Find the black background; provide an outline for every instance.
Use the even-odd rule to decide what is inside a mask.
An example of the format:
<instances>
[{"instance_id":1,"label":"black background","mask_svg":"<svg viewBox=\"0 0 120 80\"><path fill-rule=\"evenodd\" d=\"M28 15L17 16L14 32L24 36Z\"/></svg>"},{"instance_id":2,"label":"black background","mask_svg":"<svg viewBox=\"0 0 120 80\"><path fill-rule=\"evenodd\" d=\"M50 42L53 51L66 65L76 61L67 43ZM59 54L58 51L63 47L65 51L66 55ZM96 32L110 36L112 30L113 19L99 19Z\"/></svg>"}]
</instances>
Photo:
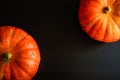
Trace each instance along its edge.
<instances>
[{"instance_id":1,"label":"black background","mask_svg":"<svg viewBox=\"0 0 120 80\"><path fill-rule=\"evenodd\" d=\"M114 43L110 43L108 44L95 41L88 36L85 32L83 32L79 24L78 19L78 9L80 1L78 0L26 0L18 0L14 1L10 0L5 0L1 2L0 3L0 25L10 25L22 28L24 30L34 37L35 41L36 40L41 51L41 63L39 67L39 69L33 80L120 80L120 41Z\"/></svg>"}]
</instances>

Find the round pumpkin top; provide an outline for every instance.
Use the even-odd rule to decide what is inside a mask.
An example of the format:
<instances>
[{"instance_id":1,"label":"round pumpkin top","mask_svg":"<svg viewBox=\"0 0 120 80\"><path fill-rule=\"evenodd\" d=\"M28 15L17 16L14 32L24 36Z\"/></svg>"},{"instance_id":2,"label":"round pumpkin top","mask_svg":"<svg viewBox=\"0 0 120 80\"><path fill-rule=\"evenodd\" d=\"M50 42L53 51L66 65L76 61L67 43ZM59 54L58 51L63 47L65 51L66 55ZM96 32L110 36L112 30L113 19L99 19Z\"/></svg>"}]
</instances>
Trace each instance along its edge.
<instances>
[{"instance_id":1,"label":"round pumpkin top","mask_svg":"<svg viewBox=\"0 0 120 80\"><path fill-rule=\"evenodd\" d=\"M79 21L82 28L90 37L98 41L105 42L114 42L119 40L120 38L120 0L81 0L80 3L79 12L78 10Z\"/></svg>"},{"instance_id":2,"label":"round pumpkin top","mask_svg":"<svg viewBox=\"0 0 120 80\"><path fill-rule=\"evenodd\" d=\"M0 80L31 80L36 73L37 72L41 57L40 59L40 52L36 42L35 41L32 36L29 35L29 34L22 30L22 29L11 26L1 26L0 29Z\"/></svg>"}]
</instances>

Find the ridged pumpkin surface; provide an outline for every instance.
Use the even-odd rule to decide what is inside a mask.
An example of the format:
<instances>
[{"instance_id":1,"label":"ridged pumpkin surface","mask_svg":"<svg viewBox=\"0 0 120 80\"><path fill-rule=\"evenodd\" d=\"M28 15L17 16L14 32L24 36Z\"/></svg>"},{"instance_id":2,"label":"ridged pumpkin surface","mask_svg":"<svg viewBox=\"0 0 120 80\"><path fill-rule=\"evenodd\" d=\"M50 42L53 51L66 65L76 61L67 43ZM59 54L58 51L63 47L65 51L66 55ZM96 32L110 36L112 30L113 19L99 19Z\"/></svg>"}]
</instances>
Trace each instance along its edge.
<instances>
[{"instance_id":1,"label":"ridged pumpkin surface","mask_svg":"<svg viewBox=\"0 0 120 80\"><path fill-rule=\"evenodd\" d=\"M36 73L37 72L40 61L40 54L37 44L33 38L28 34L24 31L22 29L11 26L1 26L0 29L0 80L31 80Z\"/></svg>"},{"instance_id":2,"label":"ridged pumpkin surface","mask_svg":"<svg viewBox=\"0 0 120 80\"><path fill-rule=\"evenodd\" d=\"M120 38L120 0L80 0L80 5L78 13L79 19L80 24L83 30L92 38L99 41L106 42L114 42L119 40Z\"/></svg>"}]
</instances>

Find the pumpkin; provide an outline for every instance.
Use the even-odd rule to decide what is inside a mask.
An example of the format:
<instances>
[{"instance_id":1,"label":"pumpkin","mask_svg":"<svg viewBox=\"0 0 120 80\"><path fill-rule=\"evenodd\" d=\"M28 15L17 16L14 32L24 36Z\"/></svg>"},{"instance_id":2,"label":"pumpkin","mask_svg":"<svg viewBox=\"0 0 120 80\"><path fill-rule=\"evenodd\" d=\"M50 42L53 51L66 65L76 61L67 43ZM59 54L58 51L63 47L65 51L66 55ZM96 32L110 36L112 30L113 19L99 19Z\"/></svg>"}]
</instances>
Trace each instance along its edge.
<instances>
[{"instance_id":1,"label":"pumpkin","mask_svg":"<svg viewBox=\"0 0 120 80\"><path fill-rule=\"evenodd\" d=\"M115 42L119 40L120 38L120 0L80 0L80 4L78 12L79 22L82 28L82 30L86 32L89 36L95 40L108 43L111 42Z\"/></svg>"},{"instance_id":2,"label":"pumpkin","mask_svg":"<svg viewBox=\"0 0 120 80\"><path fill-rule=\"evenodd\" d=\"M40 52L37 44L33 38L32 36L31 36L23 30L19 28L11 26L1 26L0 29L0 80L31 80L35 75L38 70L38 69L40 62L41 57L40 56Z\"/></svg>"}]
</instances>

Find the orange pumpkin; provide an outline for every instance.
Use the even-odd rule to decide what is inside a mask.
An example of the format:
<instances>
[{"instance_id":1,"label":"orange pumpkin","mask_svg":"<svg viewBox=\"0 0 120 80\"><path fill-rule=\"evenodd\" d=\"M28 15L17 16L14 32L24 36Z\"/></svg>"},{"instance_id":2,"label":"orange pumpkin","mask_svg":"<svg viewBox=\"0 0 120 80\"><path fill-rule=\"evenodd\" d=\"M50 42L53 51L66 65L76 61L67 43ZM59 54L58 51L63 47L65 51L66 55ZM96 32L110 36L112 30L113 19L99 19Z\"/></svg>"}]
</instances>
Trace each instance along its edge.
<instances>
[{"instance_id":1,"label":"orange pumpkin","mask_svg":"<svg viewBox=\"0 0 120 80\"><path fill-rule=\"evenodd\" d=\"M78 13L79 19L80 24L83 30L92 38L98 41L105 42L114 42L119 40L120 38L120 0L80 0L80 5Z\"/></svg>"},{"instance_id":2,"label":"orange pumpkin","mask_svg":"<svg viewBox=\"0 0 120 80\"><path fill-rule=\"evenodd\" d=\"M40 52L38 48L37 44L33 38L29 34L22 30L22 29L10 26L1 26L0 29L0 80L31 80L36 73L37 72L41 57L40 59Z\"/></svg>"}]
</instances>

